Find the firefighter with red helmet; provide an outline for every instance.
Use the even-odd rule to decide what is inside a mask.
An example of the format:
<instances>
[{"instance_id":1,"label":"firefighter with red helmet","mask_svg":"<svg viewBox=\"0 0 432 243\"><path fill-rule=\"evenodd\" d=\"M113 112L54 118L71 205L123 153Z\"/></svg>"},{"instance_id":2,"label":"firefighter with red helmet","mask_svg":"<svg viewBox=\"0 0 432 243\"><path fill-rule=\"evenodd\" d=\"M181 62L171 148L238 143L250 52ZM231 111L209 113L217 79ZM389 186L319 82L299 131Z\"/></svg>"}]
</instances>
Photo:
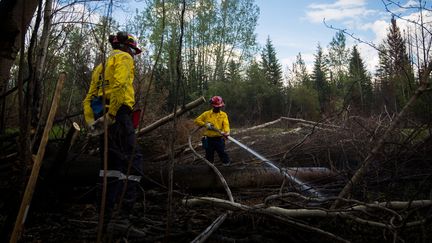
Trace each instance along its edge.
<instances>
[{"instance_id":1,"label":"firefighter with red helmet","mask_svg":"<svg viewBox=\"0 0 432 243\"><path fill-rule=\"evenodd\" d=\"M142 52L138 46L135 37L125 32L119 32L115 35L109 35L109 42L113 49L105 62L105 67L100 64L93 70L92 79L89 90L83 102L84 114L85 120L89 127L89 133L95 136L100 135L104 132L103 126L104 122L108 122L108 169L105 171L102 164L99 174L101 181L105 174L108 180L106 202L106 216L109 218L117 205L123 205L118 211L120 215L127 216L132 209L135 202L137 190L142 176L142 156L139 147L136 143L135 130L132 118L132 113L135 103L135 91L133 86L134 76L134 56ZM104 136L100 136L101 152L102 162L103 160L103 152ZM123 198L121 199L123 192L124 184L128 184ZM104 99L106 106L102 106Z\"/></svg>"},{"instance_id":2,"label":"firefighter with red helmet","mask_svg":"<svg viewBox=\"0 0 432 243\"><path fill-rule=\"evenodd\" d=\"M216 151L224 166L229 166L231 162L229 157L225 150L225 139L230 133L230 129L228 117L227 113L221 110L222 107L224 107L224 102L221 96L213 96L210 100L211 109L204 112L194 120L194 123L199 126L205 127L206 129L203 134L203 146L206 152L206 159L210 162L214 163L214 152Z\"/></svg>"}]
</instances>

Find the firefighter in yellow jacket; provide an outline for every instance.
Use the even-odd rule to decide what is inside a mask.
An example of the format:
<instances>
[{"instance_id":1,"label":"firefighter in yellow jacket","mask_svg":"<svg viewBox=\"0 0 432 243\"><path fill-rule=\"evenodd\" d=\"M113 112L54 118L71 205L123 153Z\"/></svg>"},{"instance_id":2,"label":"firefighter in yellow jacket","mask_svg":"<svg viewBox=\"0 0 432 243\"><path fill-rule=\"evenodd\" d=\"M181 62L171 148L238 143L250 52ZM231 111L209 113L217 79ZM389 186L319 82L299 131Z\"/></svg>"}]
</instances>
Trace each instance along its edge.
<instances>
[{"instance_id":1,"label":"firefighter in yellow jacket","mask_svg":"<svg viewBox=\"0 0 432 243\"><path fill-rule=\"evenodd\" d=\"M223 99L219 96L213 96L210 100L210 102L212 109L204 112L194 120L195 125L206 127L206 129L203 134L204 136L202 140L204 148L206 152L206 159L210 162L214 163L214 152L216 151L224 166L229 166L231 162L229 157L225 150L225 138L229 136L230 130L229 122L227 113L221 110L224 105Z\"/></svg>"},{"instance_id":2,"label":"firefighter in yellow jacket","mask_svg":"<svg viewBox=\"0 0 432 243\"><path fill-rule=\"evenodd\" d=\"M118 211L120 215L127 216L132 209L136 199L137 188L141 179L142 173L142 156L139 147L136 143L135 130L132 118L132 113L135 102L135 96L133 84L134 76L134 61L133 57L141 52L137 45L136 38L125 32L118 32L117 35L109 35L109 41L113 49L109 55L105 63L105 68L100 64L93 70L91 84L88 92L83 102L85 120L89 127L90 132L94 135L99 135L103 133L103 126L104 122L108 122L108 167L106 174L108 181L106 207L107 216L110 217L116 206L120 205L120 200L122 206ZM120 199L122 194L124 183L128 183L124 197ZM99 174L100 178L104 178L104 170L102 165ZM105 110L102 104L103 102L103 94L105 94ZM101 156L103 162L103 146L101 146ZM100 136L101 145L103 145L103 136Z\"/></svg>"}]
</instances>

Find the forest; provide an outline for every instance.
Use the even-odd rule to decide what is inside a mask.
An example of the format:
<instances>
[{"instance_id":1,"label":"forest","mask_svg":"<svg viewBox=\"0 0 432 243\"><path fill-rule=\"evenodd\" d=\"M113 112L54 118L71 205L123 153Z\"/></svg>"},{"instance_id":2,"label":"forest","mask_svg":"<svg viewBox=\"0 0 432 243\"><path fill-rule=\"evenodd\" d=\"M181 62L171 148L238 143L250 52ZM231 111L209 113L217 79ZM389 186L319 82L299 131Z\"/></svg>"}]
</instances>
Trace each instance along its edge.
<instances>
[{"instance_id":1,"label":"forest","mask_svg":"<svg viewBox=\"0 0 432 243\"><path fill-rule=\"evenodd\" d=\"M120 23L113 13L127 7L128 1L114 0L0 0L0 193L0 242L384 242L430 242L432 238L432 76L431 30L432 2L422 0L414 1L410 7L391 0L383 0L383 9L390 13L385 38L381 43L370 43L348 30L326 25L322 27L334 30L334 37L325 44L318 39L312 68L308 68L300 51L291 66L283 67L270 36L262 47L257 43L256 29L261 10L254 0L144 0L145 7L134 12L126 23ZM133 223L115 223L111 231L103 233L96 189L101 151L98 138L91 136L83 115L83 101L89 89L93 69L107 58L111 50L107 36L123 30L135 36L144 52L135 57L135 108L141 111L136 132L137 144L143 151L144 172L139 199L134 208ZM210 109L208 101L214 95L222 95L231 126L231 133L225 144L232 159L232 165L224 168L218 158L213 165L203 157L200 130L192 121L203 112ZM370 45L380 57L375 71L368 70L358 45ZM405 19L392 9L411 10L417 18ZM355 40L356 45L348 46L348 39Z\"/></svg>"}]
</instances>

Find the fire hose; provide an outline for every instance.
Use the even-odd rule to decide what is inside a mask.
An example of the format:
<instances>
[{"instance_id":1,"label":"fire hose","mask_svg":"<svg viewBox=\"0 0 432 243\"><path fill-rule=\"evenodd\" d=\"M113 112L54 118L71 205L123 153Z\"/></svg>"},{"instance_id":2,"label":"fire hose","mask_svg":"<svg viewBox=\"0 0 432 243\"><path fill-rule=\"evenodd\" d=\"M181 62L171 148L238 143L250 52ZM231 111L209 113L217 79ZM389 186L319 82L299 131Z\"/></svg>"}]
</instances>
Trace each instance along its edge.
<instances>
[{"instance_id":1,"label":"fire hose","mask_svg":"<svg viewBox=\"0 0 432 243\"><path fill-rule=\"evenodd\" d=\"M218 129L214 127L212 127L212 129L220 134L230 141L234 143L254 156L263 162L271 168L279 172L280 173L291 182L300 188L301 191L305 191L311 193L312 195L320 198L323 197L320 193L310 186L309 186L305 183L301 181L297 178L293 176L288 173L282 168L280 168L277 166L271 161L261 155L244 144L235 139L231 136L225 134Z\"/></svg>"}]
</instances>

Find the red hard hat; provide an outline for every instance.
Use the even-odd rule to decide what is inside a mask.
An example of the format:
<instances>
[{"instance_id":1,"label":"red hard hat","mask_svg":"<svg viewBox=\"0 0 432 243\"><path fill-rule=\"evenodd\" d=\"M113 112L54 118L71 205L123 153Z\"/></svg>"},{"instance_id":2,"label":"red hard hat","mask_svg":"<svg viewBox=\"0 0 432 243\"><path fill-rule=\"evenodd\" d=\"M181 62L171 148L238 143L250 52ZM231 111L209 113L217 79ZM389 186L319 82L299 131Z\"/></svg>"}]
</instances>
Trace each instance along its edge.
<instances>
[{"instance_id":1,"label":"red hard hat","mask_svg":"<svg viewBox=\"0 0 432 243\"><path fill-rule=\"evenodd\" d=\"M214 107L224 107L224 103L222 97L218 96L213 96L210 100L210 104Z\"/></svg>"}]
</instances>

